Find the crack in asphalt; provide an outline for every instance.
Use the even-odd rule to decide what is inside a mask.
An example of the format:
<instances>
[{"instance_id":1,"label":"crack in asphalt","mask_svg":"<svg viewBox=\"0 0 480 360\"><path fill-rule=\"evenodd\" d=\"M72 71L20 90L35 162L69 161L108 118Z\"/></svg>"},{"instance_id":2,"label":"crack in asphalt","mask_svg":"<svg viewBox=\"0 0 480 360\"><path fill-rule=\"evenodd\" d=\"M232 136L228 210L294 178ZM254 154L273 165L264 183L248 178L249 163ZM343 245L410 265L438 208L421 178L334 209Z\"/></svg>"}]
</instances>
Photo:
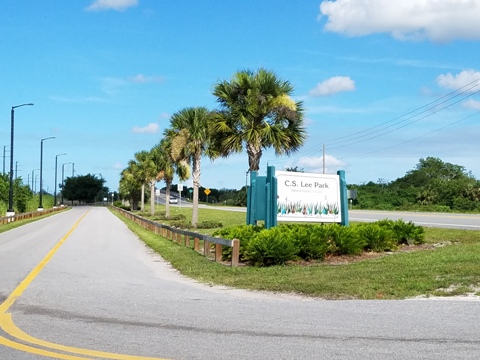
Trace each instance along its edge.
<instances>
[{"instance_id":1,"label":"crack in asphalt","mask_svg":"<svg viewBox=\"0 0 480 360\"><path fill-rule=\"evenodd\" d=\"M119 325L129 327L137 327L163 329L173 331L183 331L195 333L222 335L240 335L256 337L287 338L293 338L317 340L355 341L360 340L365 340L385 342L424 343L439 344L451 344L480 345L480 340L466 340L450 338L433 338L424 337L420 338L406 337L356 336L313 334L299 334L261 331L247 330L237 329L239 330L216 329L205 327L182 325L167 323L158 323L139 321L132 321L113 318L79 314L62 310L49 309L36 306L21 306L15 310L25 315L36 315L65 320L73 320L82 321L86 323Z\"/></svg>"}]
</instances>

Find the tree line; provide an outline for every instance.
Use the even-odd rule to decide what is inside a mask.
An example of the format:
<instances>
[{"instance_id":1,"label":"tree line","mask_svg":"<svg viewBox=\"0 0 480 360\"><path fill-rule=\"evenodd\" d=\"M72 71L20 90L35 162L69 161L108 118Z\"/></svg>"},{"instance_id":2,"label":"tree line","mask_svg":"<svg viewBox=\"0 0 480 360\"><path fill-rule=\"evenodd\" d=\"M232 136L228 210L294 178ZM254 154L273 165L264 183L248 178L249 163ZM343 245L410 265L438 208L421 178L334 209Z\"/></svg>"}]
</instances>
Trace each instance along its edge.
<instances>
[{"instance_id":1,"label":"tree line","mask_svg":"<svg viewBox=\"0 0 480 360\"><path fill-rule=\"evenodd\" d=\"M350 185L348 189L357 190L357 197L353 202L354 206L361 209L402 210L438 211L448 212L452 211L469 212L480 212L480 181L475 178L471 172L466 170L463 166L449 163L434 157L421 158L416 166L402 177L390 182L380 179L376 182L371 181L360 185Z\"/></svg>"}]
</instances>

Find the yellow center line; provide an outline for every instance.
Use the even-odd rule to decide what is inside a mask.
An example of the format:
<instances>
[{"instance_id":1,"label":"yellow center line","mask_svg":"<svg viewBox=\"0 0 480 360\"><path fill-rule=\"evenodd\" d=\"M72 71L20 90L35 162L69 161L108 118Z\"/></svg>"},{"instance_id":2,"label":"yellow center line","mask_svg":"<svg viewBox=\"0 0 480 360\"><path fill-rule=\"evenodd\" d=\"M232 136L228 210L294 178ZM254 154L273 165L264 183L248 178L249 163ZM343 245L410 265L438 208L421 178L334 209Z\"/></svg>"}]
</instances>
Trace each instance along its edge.
<instances>
[{"instance_id":1,"label":"yellow center line","mask_svg":"<svg viewBox=\"0 0 480 360\"><path fill-rule=\"evenodd\" d=\"M23 293L41 271L48 263L61 246L73 232L89 212L88 210L73 226L45 257L26 277L0 306L0 328L15 339L37 346L43 347L43 349L16 342L0 336L0 344L17 350L44 356L58 359L73 360L81 360L95 358L113 359L122 360L165 360L167 359L136 356L104 352L66 346L38 339L27 334L20 329L14 324L11 314L7 313L10 308ZM58 353L52 351L61 351L87 357L79 357L68 354Z\"/></svg>"},{"instance_id":2,"label":"yellow center line","mask_svg":"<svg viewBox=\"0 0 480 360\"><path fill-rule=\"evenodd\" d=\"M0 345L4 345L4 346L16 349L21 351L52 358L68 360L84 360L90 358L81 357L77 357L70 355L56 353L41 349L39 349L26 345L12 341L0 336Z\"/></svg>"},{"instance_id":3,"label":"yellow center line","mask_svg":"<svg viewBox=\"0 0 480 360\"><path fill-rule=\"evenodd\" d=\"M44 258L27 276L0 306L0 314L6 313L9 309L15 302L23 293L26 289L51 259L61 246L76 228L79 224L85 217L88 212L88 210L73 226L67 233L54 247Z\"/></svg>"}]
</instances>

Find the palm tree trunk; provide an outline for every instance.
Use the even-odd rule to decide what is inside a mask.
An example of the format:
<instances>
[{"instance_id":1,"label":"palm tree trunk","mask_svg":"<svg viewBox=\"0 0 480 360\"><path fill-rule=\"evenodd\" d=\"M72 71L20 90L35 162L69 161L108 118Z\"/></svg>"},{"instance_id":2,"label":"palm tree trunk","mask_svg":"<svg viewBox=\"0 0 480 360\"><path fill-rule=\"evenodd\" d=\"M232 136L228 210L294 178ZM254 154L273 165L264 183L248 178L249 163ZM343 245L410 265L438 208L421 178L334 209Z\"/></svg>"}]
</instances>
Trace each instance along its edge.
<instances>
[{"instance_id":1,"label":"palm tree trunk","mask_svg":"<svg viewBox=\"0 0 480 360\"><path fill-rule=\"evenodd\" d=\"M169 201L170 197L170 192L171 180L167 181L165 181L166 185L166 200L165 204L166 206L166 210L165 217L168 219L170 216L170 205Z\"/></svg>"},{"instance_id":2,"label":"palm tree trunk","mask_svg":"<svg viewBox=\"0 0 480 360\"><path fill-rule=\"evenodd\" d=\"M152 180L150 183L150 213L152 217L155 213L155 181Z\"/></svg>"},{"instance_id":3,"label":"palm tree trunk","mask_svg":"<svg viewBox=\"0 0 480 360\"><path fill-rule=\"evenodd\" d=\"M247 146L247 150L249 165L249 170L252 171L258 171L259 169L260 161L262 154L261 146L252 143L248 143Z\"/></svg>"},{"instance_id":4,"label":"palm tree trunk","mask_svg":"<svg viewBox=\"0 0 480 360\"><path fill-rule=\"evenodd\" d=\"M141 210L143 213L144 209L144 205L145 191L145 185L143 182L141 190Z\"/></svg>"},{"instance_id":5,"label":"palm tree trunk","mask_svg":"<svg viewBox=\"0 0 480 360\"><path fill-rule=\"evenodd\" d=\"M196 228L198 221L198 209L199 195L200 179L201 173L200 169L201 163L201 154L195 154L193 161L192 173L193 183L193 197L192 220L192 226Z\"/></svg>"}]
</instances>

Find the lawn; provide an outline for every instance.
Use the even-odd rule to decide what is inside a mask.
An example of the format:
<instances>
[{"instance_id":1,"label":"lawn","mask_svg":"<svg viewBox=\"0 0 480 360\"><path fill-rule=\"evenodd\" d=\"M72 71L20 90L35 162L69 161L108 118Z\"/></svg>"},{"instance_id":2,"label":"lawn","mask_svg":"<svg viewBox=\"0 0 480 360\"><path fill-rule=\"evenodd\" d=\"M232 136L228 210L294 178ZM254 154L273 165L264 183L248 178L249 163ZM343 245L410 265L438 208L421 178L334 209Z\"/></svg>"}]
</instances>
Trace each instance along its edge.
<instances>
[{"instance_id":1,"label":"lawn","mask_svg":"<svg viewBox=\"0 0 480 360\"><path fill-rule=\"evenodd\" d=\"M480 231L426 228L426 246L415 248L406 248L398 252L380 254L381 256L346 257L339 261L331 261L260 268L245 266L233 268L211 261L193 251L143 229L134 223L120 217L146 244L156 251L184 275L208 284L224 285L238 288L298 294L327 299L401 299L418 296L449 296L469 293L473 292L480 296ZM199 209L199 221L217 221L222 223L224 227L245 224L245 213L213 209ZM191 208L170 207L171 215L183 214L188 222L191 215ZM211 234L215 229L200 229L199 232ZM156 211L162 212L164 208L160 205ZM139 215L148 217L146 213Z\"/></svg>"}]
</instances>

